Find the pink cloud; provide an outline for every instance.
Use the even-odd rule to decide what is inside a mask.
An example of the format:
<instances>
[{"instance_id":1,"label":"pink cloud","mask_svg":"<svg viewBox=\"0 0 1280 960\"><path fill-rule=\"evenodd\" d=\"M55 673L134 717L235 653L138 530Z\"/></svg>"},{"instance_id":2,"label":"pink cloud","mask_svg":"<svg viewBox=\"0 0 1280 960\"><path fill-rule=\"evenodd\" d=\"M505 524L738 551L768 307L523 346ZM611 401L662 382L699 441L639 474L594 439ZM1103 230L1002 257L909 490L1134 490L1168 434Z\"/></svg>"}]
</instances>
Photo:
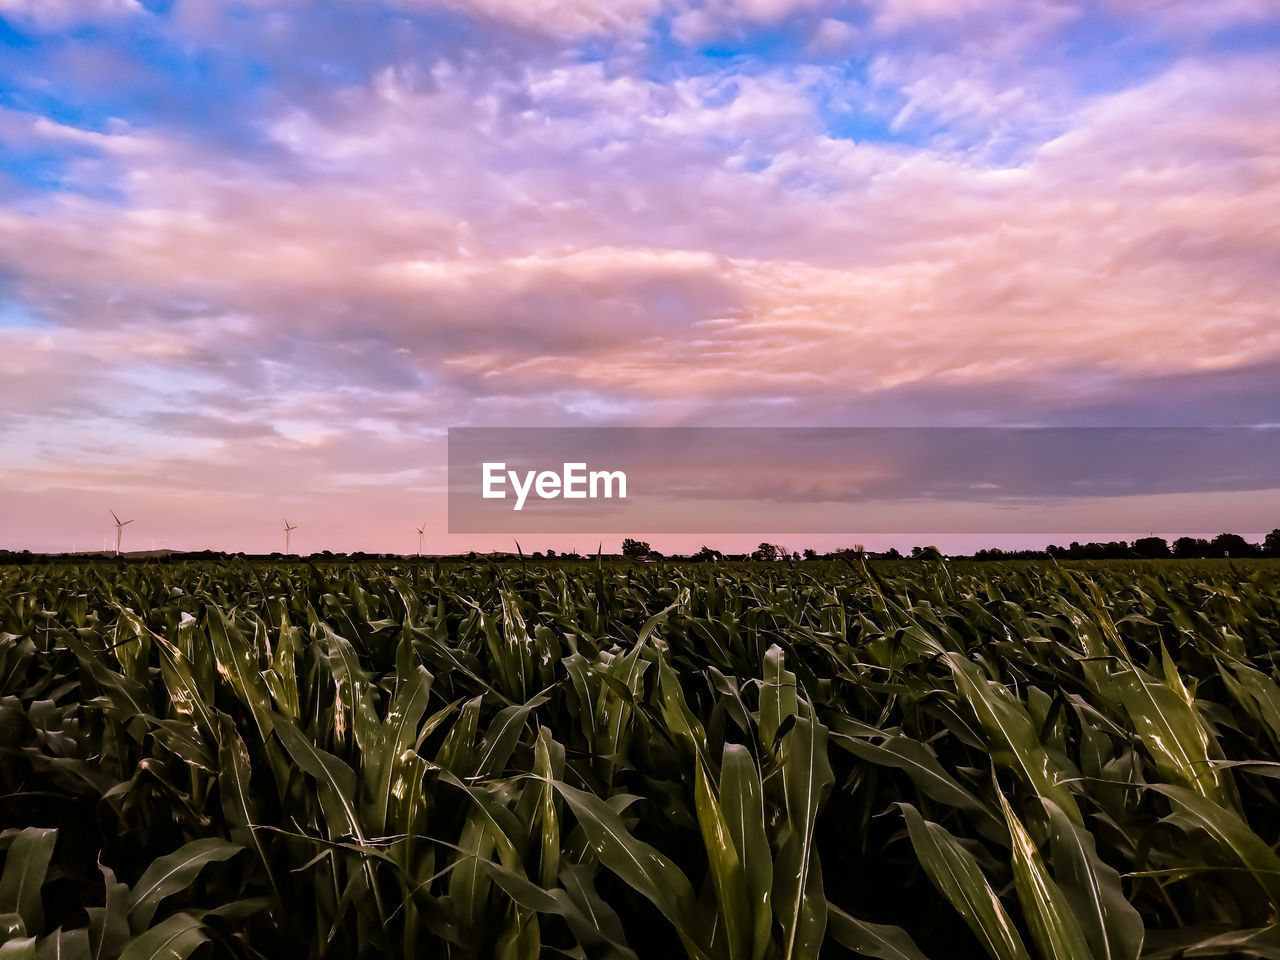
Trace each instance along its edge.
<instances>
[{"instance_id":1,"label":"pink cloud","mask_svg":"<svg viewBox=\"0 0 1280 960\"><path fill-rule=\"evenodd\" d=\"M821 20L815 29L809 45L811 51L820 54L827 54L847 52L854 48L861 35L859 29L846 21L830 17Z\"/></svg>"},{"instance_id":2,"label":"pink cloud","mask_svg":"<svg viewBox=\"0 0 1280 960\"><path fill-rule=\"evenodd\" d=\"M680 422L777 406L792 423L823 419L835 398L845 405L913 388L1020 390L1079 393L1098 379L1166 377L1280 361L1275 264L1280 257L1280 123L1268 106L1280 99L1280 70L1267 60L1184 61L1144 85L1068 107L1050 84L1014 87L955 58L883 61L877 81L918 110L999 134L1002 117L1048 133L1009 161L943 141L917 147L832 139L814 105L816 90L858 100L834 70L808 68L654 82L603 63L508 67L439 64L387 71L322 103L285 105L261 127L269 160L227 155L178 136L116 124L92 131L12 112L0 115L0 134L13 143L71 143L96 155L79 169L80 182L118 190L110 200L57 192L0 212L0 253L15 291L46 323L0 331L0 396L6 422L0 485L35 504L50 489L89 509L101 493L152 505L172 523L218 490L267 524L286 502L326 515L353 490L390 489L414 506L439 503L438 430L454 422ZM392 524L391 506L352 517Z\"/></svg>"},{"instance_id":3,"label":"pink cloud","mask_svg":"<svg viewBox=\"0 0 1280 960\"><path fill-rule=\"evenodd\" d=\"M604 34L632 34L642 31L662 9L663 0L615 0L609 3L600 3L593 0L396 0L403 9L444 9L501 22L520 29L564 39L572 39Z\"/></svg>"},{"instance_id":4,"label":"pink cloud","mask_svg":"<svg viewBox=\"0 0 1280 960\"><path fill-rule=\"evenodd\" d=\"M1148 86L1101 101L1018 169L987 170L946 155L908 157L831 140L795 124L791 145L763 170L734 169L700 150L701 135L767 129L804 103L785 82L746 84L728 104L705 106L694 89L663 103L656 91L587 71L564 85L555 73L526 80L534 102L589 102L598 88L607 118L588 112L550 128L493 106L451 144L433 132L474 105L459 94L383 90L376 107L328 125L300 116L281 125L281 140L330 180L317 207L315 182L295 183L215 165L191 168L186 148L140 154L132 133L105 138L106 146L132 158L132 204L124 210L65 197L39 216L0 216L0 249L33 288L79 292L101 325L179 296L205 300L262 328L324 337L365 328L415 351L435 339L468 363L436 362L475 373L475 356L492 356L494 375L519 362L513 380L565 377L663 392L674 364L656 362L676 341L697 344L680 363L704 389L753 380L750 358L765 344L788 347L769 361L769 377L823 380L855 361L868 390L918 376L999 376L1010 369L1070 363L1149 371L1225 362L1241 348L1218 346L1225 332L1255 352L1271 350L1271 280L1262 269L1275 212L1274 154L1278 130L1243 97L1277 81L1274 72L1255 61L1226 74L1186 64ZM595 187L591 170L554 161L604 130L600 152L623 181ZM508 153L549 161L499 176L461 161L487 152L493 167ZM523 331L508 360L491 342L496 330ZM646 174L651 152L680 162ZM811 191L784 186L801 174L824 186ZM530 366L522 358L534 342L549 360ZM486 143L486 129L506 128L503 147ZM469 348L467 330L482 331L484 351ZM1137 339L1150 344L1140 356L1121 348ZM621 98L635 108L622 116L612 108ZM635 339L640 323L653 345Z\"/></svg>"},{"instance_id":5,"label":"pink cloud","mask_svg":"<svg viewBox=\"0 0 1280 960\"><path fill-rule=\"evenodd\" d=\"M51 29L82 22L128 15L137 15L145 13L145 8L136 0L0 0L0 14L17 18L41 29Z\"/></svg>"}]
</instances>

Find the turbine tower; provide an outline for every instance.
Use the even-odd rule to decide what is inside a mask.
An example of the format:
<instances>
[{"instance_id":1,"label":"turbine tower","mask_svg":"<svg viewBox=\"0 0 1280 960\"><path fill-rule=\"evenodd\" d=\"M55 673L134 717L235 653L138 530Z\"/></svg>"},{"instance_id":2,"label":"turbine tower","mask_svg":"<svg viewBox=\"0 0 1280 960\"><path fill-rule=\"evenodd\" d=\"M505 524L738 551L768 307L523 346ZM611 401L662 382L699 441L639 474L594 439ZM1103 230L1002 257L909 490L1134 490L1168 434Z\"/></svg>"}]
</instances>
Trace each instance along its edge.
<instances>
[{"instance_id":1,"label":"turbine tower","mask_svg":"<svg viewBox=\"0 0 1280 960\"><path fill-rule=\"evenodd\" d=\"M114 511L109 510L115 522L117 531L116 548L116 555L119 556L121 552L122 528L135 520L124 521L120 521L117 515L114 514Z\"/></svg>"},{"instance_id":2,"label":"turbine tower","mask_svg":"<svg viewBox=\"0 0 1280 960\"><path fill-rule=\"evenodd\" d=\"M290 549L290 542L291 532L295 529L297 529L297 525L290 525L286 517L284 518L284 530L286 537L286 545L285 556L289 555Z\"/></svg>"},{"instance_id":3,"label":"turbine tower","mask_svg":"<svg viewBox=\"0 0 1280 960\"><path fill-rule=\"evenodd\" d=\"M425 532L426 522L421 526L423 527L415 528L418 536L418 557L422 555L424 535Z\"/></svg>"}]
</instances>

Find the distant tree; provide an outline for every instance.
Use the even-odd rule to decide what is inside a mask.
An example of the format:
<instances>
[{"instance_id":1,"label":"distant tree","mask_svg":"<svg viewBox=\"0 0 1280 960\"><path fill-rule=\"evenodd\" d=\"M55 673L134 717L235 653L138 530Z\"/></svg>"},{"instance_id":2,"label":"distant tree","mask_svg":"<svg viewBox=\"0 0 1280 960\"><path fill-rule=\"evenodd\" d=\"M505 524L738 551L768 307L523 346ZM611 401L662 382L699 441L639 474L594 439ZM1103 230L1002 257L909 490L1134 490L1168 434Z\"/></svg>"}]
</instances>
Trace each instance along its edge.
<instances>
[{"instance_id":1,"label":"distant tree","mask_svg":"<svg viewBox=\"0 0 1280 960\"><path fill-rule=\"evenodd\" d=\"M923 547L916 546L912 548L912 557L924 560L932 560L939 559L943 556L936 546L930 545Z\"/></svg>"},{"instance_id":2,"label":"distant tree","mask_svg":"<svg viewBox=\"0 0 1280 960\"><path fill-rule=\"evenodd\" d=\"M1266 537L1263 544L1263 551L1265 555L1273 557L1280 557L1280 529L1276 529L1269 533Z\"/></svg>"},{"instance_id":3,"label":"distant tree","mask_svg":"<svg viewBox=\"0 0 1280 960\"><path fill-rule=\"evenodd\" d=\"M634 558L647 556L652 550L649 543L629 538L625 538L622 543L622 552L624 556Z\"/></svg>"},{"instance_id":4,"label":"distant tree","mask_svg":"<svg viewBox=\"0 0 1280 960\"><path fill-rule=\"evenodd\" d=\"M557 555L555 549L548 549L546 552L546 558L555 558Z\"/></svg>"},{"instance_id":5,"label":"distant tree","mask_svg":"<svg viewBox=\"0 0 1280 960\"><path fill-rule=\"evenodd\" d=\"M803 550L803 560L814 560L818 559L818 555L815 549L807 548Z\"/></svg>"},{"instance_id":6,"label":"distant tree","mask_svg":"<svg viewBox=\"0 0 1280 960\"><path fill-rule=\"evenodd\" d=\"M1094 550L1094 558L1127 558L1133 556L1133 552L1129 544L1124 541L1111 541L1099 544L1092 543L1087 545Z\"/></svg>"},{"instance_id":7,"label":"distant tree","mask_svg":"<svg viewBox=\"0 0 1280 960\"><path fill-rule=\"evenodd\" d=\"M534 551L531 556L534 559L543 559L543 554L539 551Z\"/></svg>"},{"instance_id":8,"label":"distant tree","mask_svg":"<svg viewBox=\"0 0 1280 960\"><path fill-rule=\"evenodd\" d=\"M722 558L721 552L713 549L703 544L700 550L691 555L690 560L697 562L706 562L718 560Z\"/></svg>"},{"instance_id":9,"label":"distant tree","mask_svg":"<svg viewBox=\"0 0 1280 960\"><path fill-rule=\"evenodd\" d=\"M652 550L647 554L648 558L657 560L658 559L663 559L665 555L656 550Z\"/></svg>"},{"instance_id":10,"label":"distant tree","mask_svg":"<svg viewBox=\"0 0 1280 960\"><path fill-rule=\"evenodd\" d=\"M895 547L891 547L881 555L885 559L897 560L902 558L901 552Z\"/></svg>"},{"instance_id":11,"label":"distant tree","mask_svg":"<svg viewBox=\"0 0 1280 960\"><path fill-rule=\"evenodd\" d=\"M1136 539L1133 544L1133 551L1143 558L1168 558L1171 554L1168 542L1164 538L1153 536Z\"/></svg>"},{"instance_id":12,"label":"distant tree","mask_svg":"<svg viewBox=\"0 0 1280 960\"><path fill-rule=\"evenodd\" d=\"M1238 534L1232 534L1222 533L1215 537L1210 545L1210 556L1246 557L1255 555L1257 551L1256 545L1250 543Z\"/></svg>"},{"instance_id":13,"label":"distant tree","mask_svg":"<svg viewBox=\"0 0 1280 960\"><path fill-rule=\"evenodd\" d=\"M1181 537L1174 541L1173 548L1173 555L1178 558L1201 558L1208 555L1210 548L1209 542L1203 538Z\"/></svg>"},{"instance_id":14,"label":"distant tree","mask_svg":"<svg viewBox=\"0 0 1280 960\"><path fill-rule=\"evenodd\" d=\"M1073 559L1092 560L1114 558L1128 558L1134 556L1134 551L1126 541L1092 542L1082 544L1074 540L1064 552L1061 548L1051 547L1048 555L1064 556ZM1054 550L1061 551L1055 554Z\"/></svg>"},{"instance_id":15,"label":"distant tree","mask_svg":"<svg viewBox=\"0 0 1280 960\"><path fill-rule=\"evenodd\" d=\"M864 546L861 544L856 544L852 547L842 547L827 555L830 558L835 558L842 559L846 561L856 561L860 562L868 556Z\"/></svg>"},{"instance_id":16,"label":"distant tree","mask_svg":"<svg viewBox=\"0 0 1280 960\"><path fill-rule=\"evenodd\" d=\"M752 560L774 561L778 559L779 551L777 546L766 542L762 542L751 555Z\"/></svg>"}]
</instances>

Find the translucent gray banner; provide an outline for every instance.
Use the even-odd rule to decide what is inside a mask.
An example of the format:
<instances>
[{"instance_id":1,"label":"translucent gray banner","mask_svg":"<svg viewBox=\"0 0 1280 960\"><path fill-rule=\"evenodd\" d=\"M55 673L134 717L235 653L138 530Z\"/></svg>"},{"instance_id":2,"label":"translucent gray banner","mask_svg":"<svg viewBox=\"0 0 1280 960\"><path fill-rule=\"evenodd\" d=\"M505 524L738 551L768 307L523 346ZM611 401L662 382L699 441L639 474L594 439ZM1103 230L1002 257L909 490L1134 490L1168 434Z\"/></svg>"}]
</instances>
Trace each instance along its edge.
<instances>
[{"instance_id":1,"label":"translucent gray banner","mask_svg":"<svg viewBox=\"0 0 1280 960\"><path fill-rule=\"evenodd\" d=\"M448 431L450 533L547 533L594 532L649 533L1072 533L1270 529L1280 521L1280 429L1273 427L1167 428L455 428Z\"/></svg>"}]
</instances>

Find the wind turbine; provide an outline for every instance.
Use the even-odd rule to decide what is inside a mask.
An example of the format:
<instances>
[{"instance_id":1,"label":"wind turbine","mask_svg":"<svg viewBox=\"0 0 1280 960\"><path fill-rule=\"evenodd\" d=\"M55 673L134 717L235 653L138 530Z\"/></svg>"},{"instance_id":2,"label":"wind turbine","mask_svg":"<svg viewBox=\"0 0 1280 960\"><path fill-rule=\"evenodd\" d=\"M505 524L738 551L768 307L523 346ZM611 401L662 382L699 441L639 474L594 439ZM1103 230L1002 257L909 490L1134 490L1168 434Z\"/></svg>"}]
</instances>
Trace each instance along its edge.
<instances>
[{"instance_id":1,"label":"wind turbine","mask_svg":"<svg viewBox=\"0 0 1280 960\"><path fill-rule=\"evenodd\" d=\"M418 536L418 556L420 557L422 554L424 535L426 524L424 521L423 527L415 528Z\"/></svg>"},{"instance_id":2,"label":"wind turbine","mask_svg":"<svg viewBox=\"0 0 1280 960\"><path fill-rule=\"evenodd\" d=\"M290 537L292 530L297 529L297 525L290 525L286 517L284 520L284 531L286 535L286 547L285 554L288 555L290 551Z\"/></svg>"},{"instance_id":3,"label":"wind turbine","mask_svg":"<svg viewBox=\"0 0 1280 960\"><path fill-rule=\"evenodd\" d=\"M117 515L114 514L114 511L109 510L115 522L117 531L116 551L116 555L119 556L121 551L121 547L122 531L123 527L135 521L134 520L124 521L120 521Z\"/></svg>"}]
</instances>

